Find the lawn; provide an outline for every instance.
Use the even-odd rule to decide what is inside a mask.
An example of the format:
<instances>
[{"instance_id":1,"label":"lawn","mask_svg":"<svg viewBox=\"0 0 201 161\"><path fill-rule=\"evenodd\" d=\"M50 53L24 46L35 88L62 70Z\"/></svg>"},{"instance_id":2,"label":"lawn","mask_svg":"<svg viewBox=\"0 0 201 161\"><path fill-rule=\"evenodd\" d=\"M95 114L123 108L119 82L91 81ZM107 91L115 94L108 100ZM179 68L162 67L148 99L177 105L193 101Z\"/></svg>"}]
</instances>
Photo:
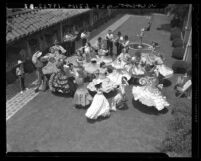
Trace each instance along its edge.
<instances>
[{"instance_id":1,"label":"lawn","mask_svg":"<svg viewBox=\"0 0 201 161\"><path fill-rule=\"evenodd\" d=\"M176 80L176 75L170 79L168 86L163 88L163 93L171 105L165 112L159 113L154 109L143 106L140 104L132 101L131 87L127 87L128 109L113 111L109 119L101 120L94 123L88 123L85 117L85 109L73 109L72 98L58 97L52 95L49 91L45 93L41 93L30 102L21 110L12 117L7 123L7 141L13 151L27 152L30 151L65 152L146 152L160 152L159 147L166 134L168 121L172 118L171 109L176 103L185 101L188 103L190 102L184 98L179 99L174 96L173 86ZM166 24L170 21L166 16L160 15L153 15L151 31L145 33L145 42L150 42L153 40L159 42L161 49L165 54L166 64L171 67L174 60L171 56L172 49L170 39L169 41L170 34L169 32L157 29L161 24ZM140 29L145 26L148 20L144 17L136 16L132 15L127 21L114 32L115 34L120 30L124 36L126 33L131 41L136 40L136 34L139 33Z\"/></svg>"}]
</instances>

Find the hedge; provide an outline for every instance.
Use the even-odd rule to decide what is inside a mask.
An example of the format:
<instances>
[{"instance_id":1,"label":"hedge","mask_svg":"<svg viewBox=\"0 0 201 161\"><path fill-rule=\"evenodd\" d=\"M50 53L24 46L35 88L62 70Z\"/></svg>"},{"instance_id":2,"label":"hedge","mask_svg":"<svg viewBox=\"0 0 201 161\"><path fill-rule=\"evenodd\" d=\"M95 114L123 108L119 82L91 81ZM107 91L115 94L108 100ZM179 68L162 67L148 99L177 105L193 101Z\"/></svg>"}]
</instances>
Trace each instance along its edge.
<instances>
[{"instance_id":1,"label":"hedge","mask_svg":"<svg viewBox=\"0 0 201 161\"><path fill-rule=\"evenodd\" d=\"M181 32L181 29L177 27L173 27L175 28L171 28L171 33L176 32Z\"/></svg>"},{"instance_id":2,"label":"hedge","mask_svg":"<svg viewBox=\"0 0 201 161\"><path fill-rule=\"evenodd\" d=\"M174 71L174 73L178 73L182 74L186 73L189 67L188 63L184 61L175 61L172 66L172 68Z\"/></svg>"},{"instance_id":3,"label":"hedge","mask_svg":"<svg viewBox=\"0 0 201 161\"><path fill-rule=\"evenodd\" d=\"M184 55L185 49L181 47L177 47L175 48L174 48L172 53L172 57L177 59L182 60Z\"/></svg>"},{"instance_id":4,"label":"hedge","mask_svg":"<svg viewBox=\"0 0 201 161\"><path fill-rule=\"evenodd\" d=\"M183 22L179 19L173 18L170 23L171 27L181 27L182 23Z\"/></svg>"},{"instance_id":5,"label":"hedge","mask_svg":"<svg viewBox=\"0 0 201 161\"><path fill-rule=\"evenodd\" d=\"M172 43L172 46L175 47L179 47L183 46L183 40L182 42L181 38L179 38L175 39Z\"/></svg>"},{"instance_id":6,"label":"hedge","mask_svg":"<svg viewBox=\"0 0 201 161\"><path fill-rule=\"evenodd\" d=\"M181 30L180 29L176 29L171 32L170 40L173 40L177 38L181 38Z\"/></svg>"}]
</instances>

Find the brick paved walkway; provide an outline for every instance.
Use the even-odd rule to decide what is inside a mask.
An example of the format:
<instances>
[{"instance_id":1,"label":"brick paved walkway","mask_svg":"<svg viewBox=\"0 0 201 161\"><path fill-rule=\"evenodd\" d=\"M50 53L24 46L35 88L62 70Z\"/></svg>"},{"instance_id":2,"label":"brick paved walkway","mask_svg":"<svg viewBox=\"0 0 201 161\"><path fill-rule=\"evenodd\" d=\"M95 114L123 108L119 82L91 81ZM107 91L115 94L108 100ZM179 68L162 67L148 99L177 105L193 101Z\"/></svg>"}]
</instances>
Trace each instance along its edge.
<instances>
[{"instance_id":1,"label":"brick paved walkway","mask_svg":"<svg viewBox=\"0 0 201 161\"><path fill-rule=\"evenodd\" d=\"M23 94L19 93L16 95L11 99L6 102L6 120L8 120L10 118L18 111L23 107L31 100L39 94L34 92L34 88L33 88L26 90Z\"/></svg>"},{"instance_id":2,"label":"brick paved walkway","mask_svg":"<svg viewBox=\"0 0 201 161\"><path fill-rule=\"evenodd\" d=\"M19 80L16 80L14 83L7 85L6 90L6 99L7 101L14 97L16 94L20 92ZM32 87L32 83L37 79L36 73L34 72L30 74L26 74L25 77L25 85L27 88L31 88Z\"/></svg>"}]
</instances>

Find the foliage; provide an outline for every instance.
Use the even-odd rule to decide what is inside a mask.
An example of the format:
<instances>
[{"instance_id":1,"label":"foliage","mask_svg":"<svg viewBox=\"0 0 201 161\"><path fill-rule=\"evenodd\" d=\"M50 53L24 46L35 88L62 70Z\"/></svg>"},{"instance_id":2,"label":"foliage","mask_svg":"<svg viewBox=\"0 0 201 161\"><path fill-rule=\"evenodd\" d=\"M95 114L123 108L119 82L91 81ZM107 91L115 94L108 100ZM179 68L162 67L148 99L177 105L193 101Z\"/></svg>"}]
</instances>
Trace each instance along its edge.
<instances>
[{"instance_id":1,"label":"foliage","mask_svg":"<svg viewBox=\"0 0 201 161\"><path fill-rule=\"evenodd\" d=\"M182 28L182 24L183 24L181 19L177 18L179 17L174 17L171 21L170 23L171 27L177 27Z\"/></svg>"},{"instance_id":2,"label":"foliage","mask_svg":"<svg viewBox=\"0 0 201 161\"><path fill-rule=\"evenodd\" d=\"M174 40L174 39L182 37L181 36L181 29L175 28L171 31L171 33L170 40Z\"/></svg>"},{"instance_id":3,"label":"foliage","mask_svg":"<svg viewBox=\"0 0 201 161\"><path fill-rule=\"evenodd\" d=\"M187 62L183 61L175 61L172 66L172 68L174 71L174 73L179 73L184 74L187 70L189 66Z\"/></svg>"},{"instance_id":4,"label":"foliage","mask_svg":"<svg viewBox=\"0 0 201 161\"><path fill-rule=\"evenodd\" d=\"M173 117L172 121L171 119L168 126L168 131L166 134L166 138L163 140L161 148L161 151L166 152L173 152L179 154L190 156L191 155L192 137L192 120L191 109L188 105L184 104L179 104L181 105L175 105L175 106L172 113Z\"/></svg>"},{"instance_id":5,"label":"foliage","mask_svg":"<svg viewBox=\"0 0 201 161\"><path fill-rule=\"evenodd\" d=\"M172 45L174 47L179 47L183 46L183 40L182 42L181 38L175 38L177 39L173 40Z\"/></svg>"},{"instance_id":6,"label":"foliage","mask_svg":"<svg viewBox=\"0 0 201 161\"><path fill-rule=\"evenodd\" d=\"M171 28L171 32L178 32L176 31L181 32L181 29L177 27L173 27L175 28Z\"/></svg>"},{"instance_id":7,"label":"foliage","mask_svg":"<svg viewBox=\"0 0 201 161\"><path fill-rule=\"evenodd\" d=\"M183 19L185 17L188 12L189 6L189 4L171 4L170 7L171 8L170 13L173 14L175 15L173 16Z\"/></svg>"},{"instance_id":8,"label":"foliage","mask_svg":"<svg viewBox=\"0 0 201 161\"><path fill-rule=\"evenodd\" d=\"M182 60L185 50L185 49L181 47L177 47L175 48L174 48L172 53L172 57L177 59Z\"/></svg>"},{"instance_id":9,"label":"foliage","mask_svg":"<svg viewBox=\"0 0 201 161\"><path fill-rule=\"evenodd\" d=\"M189 4L171 4L165 9L167 10L174 16L171 22L171 26L174 27L176 26L181 28L185 19L188 14Z\"/></svg>"}]
</instances>

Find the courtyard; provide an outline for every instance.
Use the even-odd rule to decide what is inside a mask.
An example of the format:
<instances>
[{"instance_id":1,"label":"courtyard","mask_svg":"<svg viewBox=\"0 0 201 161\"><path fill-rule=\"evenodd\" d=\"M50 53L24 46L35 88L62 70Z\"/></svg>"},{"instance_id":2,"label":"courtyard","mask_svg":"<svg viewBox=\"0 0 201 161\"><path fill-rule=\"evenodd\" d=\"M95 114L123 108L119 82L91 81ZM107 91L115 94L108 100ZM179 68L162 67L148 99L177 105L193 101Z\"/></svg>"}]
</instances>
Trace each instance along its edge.
<instances>
[{"instance_id":1,"label":"courtyard","mask_svg":"<svg viewBox=\"0 0 201 161\"><path fill-rule=\"evenodd\" d=\"M10 118L7 121L7 140L12 152L31 152L35 151L44 152L160 152L159 148L162 141L165 137L167 130L168 121L172 118L171 109L179 104L185 104L191 108L191 100L187 100L186 98L179 98L175 97L175 92L173 88L175 84L178 75L174 73L174 76L170 78L167 84L162 90L163 95L165 95L170 105L166 110L159 112L154 108L147 107L137 102L133 101L133 97L131 92L132 86L127 87L126 94L128 100L127 104L128 108L123 110L117 110L116 112L112 112L109 118L91 123L87 122L85 115L86 109L75 109L73 103L73 98L62 97L53 95L50 91L42 92L35 96ZM131 15L124 15L98 33L93 37L104 36L104 30L107 34L107 30L112 28L112 24L116 23L113 29L115 36L119 30L124 35L128 35L130 41L135 42L137 38L136 34L139 34L141 28L146 26L148 20L146 16L150 16L152 20L151 30L145 33L144 42L149 44L153 41L159 42L161 51L166 60L165 64L171 68L175 60L175 59L171 57L173 48L170 39L170 32L158 29L164 24L169 24L171 18L161 14L154 14L145 16ZM126 16L126 20L121 24L118 21Z\"/></svg>"}]
</instances>

